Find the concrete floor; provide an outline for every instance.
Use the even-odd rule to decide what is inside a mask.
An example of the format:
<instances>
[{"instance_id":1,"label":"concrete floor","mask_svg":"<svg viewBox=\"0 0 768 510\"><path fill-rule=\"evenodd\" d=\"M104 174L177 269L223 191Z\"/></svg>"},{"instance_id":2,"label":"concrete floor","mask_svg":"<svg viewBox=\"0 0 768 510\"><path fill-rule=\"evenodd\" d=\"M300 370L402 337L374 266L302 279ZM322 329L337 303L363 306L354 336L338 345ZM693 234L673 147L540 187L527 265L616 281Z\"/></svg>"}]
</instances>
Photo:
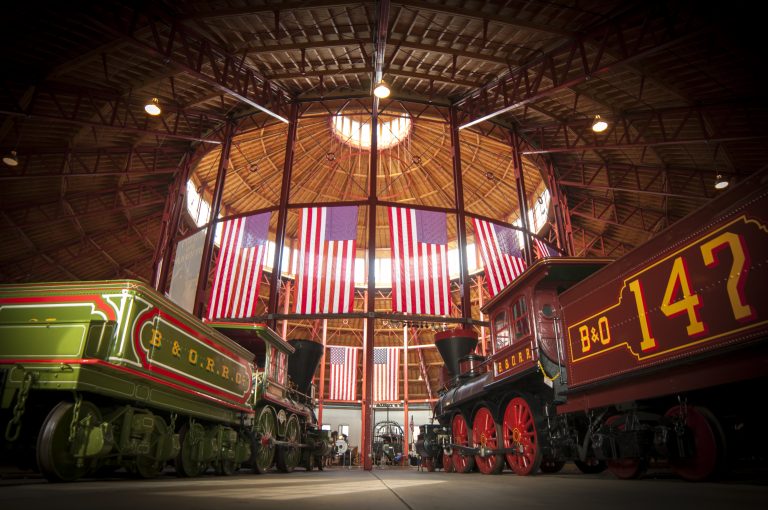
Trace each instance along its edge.
<instances>
[{"instance_id":1,"label":"concrete floor","mask_svg":"<svg viewBox=\"0 0 768 510\"><path fill-rule=\"evenodd\" d=\"M692 484L664 474L632 481L620 481L606 473L599 475L583 475L568 466L559 474L518 477L509 472L496 476L418 471L414 468L377 468L371 472L337 467L319 471L255 475L243 472L231 477L204 476L196 479L179 479L170 472L152 481L117 477L105 480L88 480L70 484L50 484L39 478L4 477L0 482L0 507L4 510L68 509L89 510L211 510L262 509L363 510L418 510L437 509L490 510L547 509L583 510L733 509L744 510L768 508L768 485L767 481L733 480L726 482Z\"/></svg>"}]
</instances>

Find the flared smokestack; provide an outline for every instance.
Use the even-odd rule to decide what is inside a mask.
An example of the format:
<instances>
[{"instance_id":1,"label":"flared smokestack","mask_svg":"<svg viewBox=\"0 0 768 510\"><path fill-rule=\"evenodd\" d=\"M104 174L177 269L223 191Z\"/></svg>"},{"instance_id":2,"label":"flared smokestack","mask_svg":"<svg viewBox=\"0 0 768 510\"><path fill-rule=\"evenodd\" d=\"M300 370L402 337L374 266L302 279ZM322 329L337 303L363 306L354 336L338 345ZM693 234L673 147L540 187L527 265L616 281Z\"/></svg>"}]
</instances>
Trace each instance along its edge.
<instances>
[{"instance_id":1,"label":"flared smokestack","mask_svg":"<svg viewBox=\"0 0 768 510\"><path fill-rule=\"evenodd\" d=\"M297 339L287 341L289 344L294 347L295 351L290 357L288 363L288 372L289 376L301 393L309 394L312 379L323 353L323 345L314 341Z\"/></svg>"},{"instance_id":2,"label":"flared smokestack","mask_svg":"<svg viewBox=\"0 0 768 510\"><path fill-rule=\"evenodd\" d=\"M474 350L478 341L476 332L468 329L454 329L435 334L435 343L451 376L455 376L459 374L459 360Z\"/></svg>"}]
</instances>

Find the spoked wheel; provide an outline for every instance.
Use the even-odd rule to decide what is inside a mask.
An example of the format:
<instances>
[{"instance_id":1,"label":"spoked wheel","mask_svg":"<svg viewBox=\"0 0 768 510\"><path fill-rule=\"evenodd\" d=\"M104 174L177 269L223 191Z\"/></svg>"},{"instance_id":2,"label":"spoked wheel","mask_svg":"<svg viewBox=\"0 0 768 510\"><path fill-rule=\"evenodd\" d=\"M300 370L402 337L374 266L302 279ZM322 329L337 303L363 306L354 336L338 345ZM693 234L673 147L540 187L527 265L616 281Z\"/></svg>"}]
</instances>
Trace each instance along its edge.
<instances>
[{"instance_id":1,"label":"spoked wheel","mask_svg":"<svg viewBox=\"0 0 768 510\"><path fill-rule=\"evenodd\" d=\"M208 464L200 459L202 443L205 438L205 429L200 423L192 422L182 426L180 433L180 450L175 462L176 471L178 476L193 477L198 476L204 472Z\"/></svg>"},{"instance_id":2,"label":"spoked wheel","mask_svg":"<svg viewBox=\"0 0 768 510\"><path fill-rule=\"evenodd\" d=\"M565 464L565 461L553 458L554 457L543 457L540 467L542 473L549 474L556 473L562 470Z\"/></svg>"},{"instance_id":3,"label":"spoked wheel","mask_svg":"<svg viewBox=\"0 0 768 510\"><path fill-rule=\"evenodd\" d=\"M483 406L478 409L474 416L472 430L472 436L473 442L476 447L484 448L490 450L497 450L499 447L500 427L496 424L490 411L487 407ZM499 454L493 454L484 457L480 455L474 455L475 462L479 470L484 474L497 474L501 472L504 464L504 457Z\"/></svg>"},{"instance_id":4,"label":"spoked wheel","mask_svg":"<svg viewBox=\"0 0 768 510\"><path fill-rule=\"evenodd\" d=\"M607 469L607 464L604 460L600 460L594 457L587 457L584 461L578 460L574 460L574 463L581 472L585 474L597 474L601 473Z\"/></svg>"},{"instance_id":5,"label":"spoked wheel","mask_svg":"<svg viewBox=\"0 0 768 510\"><path fill-rule=\"evenodd\" d=\"M463 415L459 413L455 415L452 421L452 435L453 443L457 445L469 447L469 432L467 423ZM474 466L474 456L470 456L462 455L458 449L453 452L452 459L452 464L455 471L459 473L467 473L471 471Z\"/></svg>"},{"instance_id":6,"label":"spoked wheel","mask_svg":"<svg viewBox=\"0 0 768 510\"><path fill-rule=\"evenodd\" d=\"M619 479L635 479L642 475L647 470L647 460L640 458L621 458L623 459L607 460L607 469ZM609 417L606 421L606 425L610 427L613 426L620 431L624 431L626 427L627 415L616 415Z\"/></svg>"},{"instance_id":7,"label":"spoked wheel","mask_svg":"<svg viewBox=\"0 0 768 510\"><path fill-rule=\"evenodd\" d=\"M454 472L454 469L452 455L449 455L445 453L443 453L442 461L443 463L443 471L449 473Z\"/></svg>"},{"instance_id":8,"label":"spoked wheel","mask_svg":"<svg viewBox=\"0 0 768 510\"><path fill-rule=\"evenodd\" d=\"M665 417L680 420L683 413L685 414L686 433L690 433L693 441L694 451L692 457L681 459L671 459L670 464L674 471L684 479L692 481L700 481L708 479L717 471L723 445L723 436L719 423L713 414L707 408L688 406L684 408L676 406L667 411Z\"/></svg>"},{"instance_id":9,"label":"spoked wheel","mask_svg":"<svg viewBox=\"0 0 768 510\"><path fill-rule=\"evenodd\" d=\"M272 465L275 457L275 447L273 440L276 436L276 417L271 407L265 407L261 411L256 421L255 428L256 432L252 446L251 464L255 472L261 474L265 473Z\"/></svg>"},{"instance_id":10,"label":"spoked wheel","mask_svg":"<svg viewBox=\"0 0 768 510\"><path fill-rule=\"evenodd\" d=\"M301 450L299 446L280 445L277 449L276 463L279 470L283 472L292 472L295 467L299 464L301 457ZM286 432L284 440L291 443L300 443L300 425L297 416L292 414L289 418L286 425Z\"/></svg>"},{"instance_id":11,"label":"spoked wheel","mask_svg":"<svg viewBox=\"0 0 768 510\"><path fill-rule=\"evenodd\" d=\"M67 482L77 480L86 474L96 463L95 459L82 458L78 459L73 451L69 438L75 404L68 402L60 402L50 412L44 421L37 442L37 460L40 471L50 482ZM81 401L76 428L76 435L75 440L79 445L87 441L87 437L80 437L87 433L90 427L98 425L101 421L101 415L97 407L89 402Z\"/></svg>"},{"instance_id":12,"label":"spoked wheel","mask_svg":"<svg viewBox=\"0 0 768 510\"><path fill-rule=\"evenodd\" d=\"M534 473L539 469L542 459L542 453L539 441L535 415L528 402L523 397L515 397L510 400L505 409L502 425L502 432L504 448L513 448L514 452L506 454L506 459L510 467L517 475L526 476Z\"/></svg>"}]
</instances>

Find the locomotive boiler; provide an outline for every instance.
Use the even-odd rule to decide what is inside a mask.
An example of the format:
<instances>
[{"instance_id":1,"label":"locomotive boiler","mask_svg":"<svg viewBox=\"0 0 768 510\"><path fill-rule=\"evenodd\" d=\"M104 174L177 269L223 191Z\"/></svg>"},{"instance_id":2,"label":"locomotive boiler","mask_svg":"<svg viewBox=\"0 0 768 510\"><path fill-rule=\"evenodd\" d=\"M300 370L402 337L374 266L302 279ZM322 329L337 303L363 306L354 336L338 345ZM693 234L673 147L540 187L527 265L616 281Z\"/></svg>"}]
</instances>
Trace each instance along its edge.
<instances>
[{"instance_id":1,"label":"locomotive boiler","mask_svg":"<svg viewBox=\"0 0 768 510\"><path fill-rule=\"evenodd\" d=\"M139 281L117 281L0 285L0 429L3 458L15 460L20 467L37 468L51 481L72 481L89 474L124 468L140 477L154 477L172 462L179 476L197 476L210 468L226 476L246 464L261 473L274 465L286 472L300 465L311 470L330 451L328 434L317 429L308 384L323 352L301 341L287 343L263 324L204 323ZM290 381L289 372L298 383L300 388Z\"/></svg>"},{"instance_id":2,"label":"locomotive boiler","mask_svg":"<svg viewBox=\"0 0 768 510\"><path fill-rule=\"evenodd\" d=\"M764 171L747 180L620 259L546 258L535 263L485 306L491 325L492 354L485 358L473 353L478 335L470 329L439 332L434 339L452 379L442 391L434 412L439 423L427 427L417 447L429 465L466 473L475 468L486 474L500 473L506 463L517 475L559 471L566 461L574 461L583 472L592 473L608 469L620 478L638 478L652 463L665 463L683 478L696 481L712 477L727 463L741 462L740 452L747 450L752 458L767 458L759 427L760 403L755 397L768 381L768 302L763 295L768 283L768 176Z\"/></svg>"}]
</instances>

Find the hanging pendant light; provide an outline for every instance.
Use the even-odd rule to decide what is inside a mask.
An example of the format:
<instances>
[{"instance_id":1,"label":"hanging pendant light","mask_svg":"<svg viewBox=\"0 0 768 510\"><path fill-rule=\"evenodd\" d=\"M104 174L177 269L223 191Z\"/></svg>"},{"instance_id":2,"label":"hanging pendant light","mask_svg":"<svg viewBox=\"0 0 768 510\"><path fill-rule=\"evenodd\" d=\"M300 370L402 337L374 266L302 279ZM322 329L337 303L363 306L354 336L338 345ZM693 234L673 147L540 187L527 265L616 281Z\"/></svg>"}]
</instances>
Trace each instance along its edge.
<instances>
[{"instance_id":1,"label":"hanging pendant light","mask_svg":"<svg viewBox=\"0 0 768 510\"><path fill-rule=\"evenodd\" d=\"M387 84L382 79L376 86L373 91L375 96L382 99L387 97L390 95L391 91Z\"/></svg>"},{"instance_id":2,"label":"hanging pendant light","mask_svg":"<svg viewBox=\"0 0 768 510\"><path fill-rule=\"evenodd\" d=\"M598 133L602 132L606 130L608 126L607 122L602 119L601 119L600 115L596 115L593 121L592 126L592 130L597 133Z\"/></svg>"},{"instance_id":3,"label":"hanging pendant light","mask_svg":"<svg viewBox=\"0 0 768 510\"><path fill-rule=\"evenodd\" d=\"M10 167L15 167L19 165L18 156L16 150L12 150L4 156L3 156L2 160L4 164Z\"/></svg>"},{"instance_id":4,"label":"hanging pendant light","mask_svg":"<svg viewBox=\"0 0 768 510\"><path fill-rule=\"evenodd\" d=\"M162 111L159 105L159 98L153 97L150 102L146 104L144 108L146 113L153 116L161 115Z\"/></svg>"},{"instance_id":5,"label":"hanging pendant light","mask_svg":"<svg viewBox=\"0 0 768 510\"><path fill-rule=\"evenodd\" d=\"M715 181L714 187L719 190L722 190L728 187L730 183L728 179L726 178L721 174L717 174Z\"/></svg>"}]
</instances>

